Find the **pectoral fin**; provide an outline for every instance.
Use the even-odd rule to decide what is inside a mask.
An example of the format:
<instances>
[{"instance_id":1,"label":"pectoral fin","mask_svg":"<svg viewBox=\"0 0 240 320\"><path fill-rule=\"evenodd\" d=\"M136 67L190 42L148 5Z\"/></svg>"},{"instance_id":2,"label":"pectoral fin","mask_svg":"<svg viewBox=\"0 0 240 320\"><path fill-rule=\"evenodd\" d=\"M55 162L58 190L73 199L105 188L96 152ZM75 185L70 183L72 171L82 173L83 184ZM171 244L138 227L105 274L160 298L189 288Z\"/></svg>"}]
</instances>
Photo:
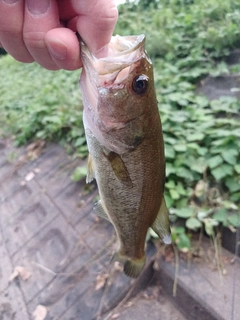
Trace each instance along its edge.
<instances>
[{"instance_id":1,"label":"pectoral fin","mask_svg":"<svg viewBox=\"0 0 240 320\"><path fill-rule=\"evenodd\" d=\"M112 169L114 172L116 176L121 182L127 186L132 187L133 184L126 166L125 165L120 155L114 152L110 152L107 154L104 153L105 157L107 158L111 165Z\"/></svg>"},{"instance_id":2,"label":"pectoral fin","mask_svg":"<svg viewBox=\"0 0 240 320\"><path fill-rule=\"evenodd\" d=\"M162 202L158 214L154 222L151 227L156 234L162 239L165 244L169 244L172 242L171 235L170 227L169 222L169 217L168 210L166 206L165 200L163 197Z\"/></svg>"},{"instance_id":3,"label":"pectoral fin","mask_svg":"<svg viewBox=\"0 0 240 320\"><path fill-rule=\"evenodd\" d=\"M102 205L102 203L100 199L98 202L97 201L93 208L94 213L95 213L99 216L107 220L109 220L109 218L107 214Z\"/></svg>"},{"instance_id":4,"label":"pectoral fin","mask_svg":"<svg viewBox=\"0 0 240 320\"><path fill-rule=\"evenodd\" d=\"M88 157L87 172L86 183L90 183L91 182L95 179L94 166L93 159L90 153L89 153Z\"/></svg>"}]
</instances>

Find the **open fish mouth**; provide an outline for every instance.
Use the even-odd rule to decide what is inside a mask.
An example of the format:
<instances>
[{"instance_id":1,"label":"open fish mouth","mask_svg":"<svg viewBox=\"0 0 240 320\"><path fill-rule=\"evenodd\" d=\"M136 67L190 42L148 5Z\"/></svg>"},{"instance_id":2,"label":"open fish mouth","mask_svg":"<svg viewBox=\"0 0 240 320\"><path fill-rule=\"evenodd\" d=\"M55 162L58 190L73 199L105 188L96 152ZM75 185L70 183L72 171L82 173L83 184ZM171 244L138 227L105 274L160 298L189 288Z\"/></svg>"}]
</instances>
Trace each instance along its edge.
<instances>
[{"instance_id":1,"label":"open fish mouth","mask_svg":"<svg viewBox=\"0 0 240 320\"><path fill-rule=\"evenodd\" d=\"M145 35L129 36L122 36L116 35L111 38L111 41L108 46L108 53L107 57L101 58L96 58L89 50L86 45L82 41L81 48L83 63L88 72L92 77L94 82L97 87L105 87L114 83L116 85L122 82L128 75L130 70L130 66L135 63L139 60L144 56L146 58L144 46L145 42Z\"/></svg>"}]
</instances>

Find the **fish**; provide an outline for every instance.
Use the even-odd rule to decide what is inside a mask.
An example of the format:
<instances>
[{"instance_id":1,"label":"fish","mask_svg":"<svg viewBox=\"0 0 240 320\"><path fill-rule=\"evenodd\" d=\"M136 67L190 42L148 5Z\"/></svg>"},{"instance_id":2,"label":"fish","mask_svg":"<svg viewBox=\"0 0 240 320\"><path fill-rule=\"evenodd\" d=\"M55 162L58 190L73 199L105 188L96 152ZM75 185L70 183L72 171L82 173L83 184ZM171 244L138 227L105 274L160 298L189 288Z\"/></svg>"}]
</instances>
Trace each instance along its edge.
<instances>
[{"instance_id":1,"label":"fish","mask_svg":"<svg viewBox=\"0 0 240 320\"><path fill-rule=\"evenodd\" d=\"M129 36L121 36L117 35L112 37L108 47L108 53L106 57L98 58L93 55L85 44L81 41L81 56L83 68L80 78L80 85L83 101L83 121L89 153L86 182L89 183L96 178L100 199L94 206L94 212L112 223L116 231L119 247L112 260L122 262L125 275L136 279L141 272L146 262L145 245L147 233L150 226L166 245L171 243L171 235L168 212L164 198L165 170L164 144L161 124L154 84L153 65L145 49L145 35Z\"/></svg>"}]
</instances>

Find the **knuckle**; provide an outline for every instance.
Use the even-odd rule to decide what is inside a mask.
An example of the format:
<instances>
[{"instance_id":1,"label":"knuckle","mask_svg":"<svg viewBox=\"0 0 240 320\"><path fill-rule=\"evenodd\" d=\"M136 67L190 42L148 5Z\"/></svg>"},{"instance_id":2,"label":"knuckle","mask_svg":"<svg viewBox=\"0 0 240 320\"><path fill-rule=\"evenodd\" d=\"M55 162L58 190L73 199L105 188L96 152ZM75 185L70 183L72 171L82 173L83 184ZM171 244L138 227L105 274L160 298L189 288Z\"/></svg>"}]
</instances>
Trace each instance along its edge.
<instances>
[{"instance_id":1,"label":"knuckle","mask_svg":"<svg viewBox=\"0 0 240 320\"><path fill-rule=\"evenodd\" d=\"M38 49L42 48L46 48L46 45L44 39L45 33L43 32L34 32L28 31L30 32L24 32L23 35L23 39L25 43L28 48L33 48L33 49L37 48Z\"/></svg>"}]
</instances>

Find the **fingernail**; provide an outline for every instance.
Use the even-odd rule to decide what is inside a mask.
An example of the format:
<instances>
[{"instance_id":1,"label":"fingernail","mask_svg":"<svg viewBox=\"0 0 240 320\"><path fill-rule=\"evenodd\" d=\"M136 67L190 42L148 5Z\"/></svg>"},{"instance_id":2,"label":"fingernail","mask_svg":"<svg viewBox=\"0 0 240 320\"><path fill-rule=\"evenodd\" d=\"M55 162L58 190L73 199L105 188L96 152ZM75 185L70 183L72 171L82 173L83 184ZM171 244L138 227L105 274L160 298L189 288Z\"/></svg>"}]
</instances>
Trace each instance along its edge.
<instances>
[{"instance_id":1,"label":"fingernail","mask_svg":"<svg viewBox=\"0 0 240 320\"><path fill-rule=\"evenodd\" d=\"M47 10L50 5L51 0L27 0L27 7L30 13L34 14L32 15L37 15L44 14Z\"/></svg>"},{"instance_id":2,"label":"fingernail","mask_svg":"<svg viewBox=\"0 0 240 320\"><path fill-rule=\"evenodd\" d=\"M63 43L56 40L50 42L52 43L47 45L48 49L49 52L53 59L64 60L67 56L67 49L65 45Z\"/></svg>"},{"instance_id":3,"label":"fingernail","mask_svg":"<svg viewBox=\"0 0 240 320\"><path fill-rule=\"evenodd\" d=\"M19 1L20 0L3 0L4 3L9 4L13 4Z\"/></svg>"}]
</instances>

